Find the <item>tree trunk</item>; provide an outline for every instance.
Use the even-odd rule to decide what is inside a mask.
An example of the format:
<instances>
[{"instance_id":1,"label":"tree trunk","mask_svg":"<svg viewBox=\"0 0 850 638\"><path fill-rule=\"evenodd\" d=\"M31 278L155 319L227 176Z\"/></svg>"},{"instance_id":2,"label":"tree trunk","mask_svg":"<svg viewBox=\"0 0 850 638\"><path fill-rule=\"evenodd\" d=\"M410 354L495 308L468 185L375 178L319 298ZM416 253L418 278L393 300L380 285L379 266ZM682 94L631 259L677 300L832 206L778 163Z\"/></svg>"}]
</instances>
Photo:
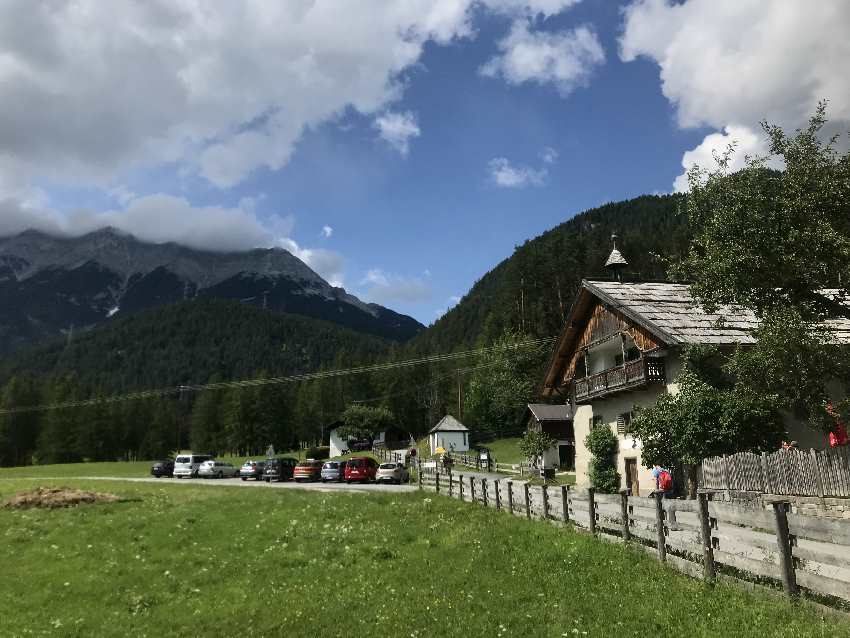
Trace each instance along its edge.
<instances>
[{"instance_id":1,"label":"tree trunk","mask_svg":"<svg viewBox=\"0 0 850 638\"><path fill-rule=\"evenodd\" d=\"M686 470L688 486L688 499L696 499L698 486L697 479L697 473L698 465L687 465Z\"/></svg>"}]
</instances>

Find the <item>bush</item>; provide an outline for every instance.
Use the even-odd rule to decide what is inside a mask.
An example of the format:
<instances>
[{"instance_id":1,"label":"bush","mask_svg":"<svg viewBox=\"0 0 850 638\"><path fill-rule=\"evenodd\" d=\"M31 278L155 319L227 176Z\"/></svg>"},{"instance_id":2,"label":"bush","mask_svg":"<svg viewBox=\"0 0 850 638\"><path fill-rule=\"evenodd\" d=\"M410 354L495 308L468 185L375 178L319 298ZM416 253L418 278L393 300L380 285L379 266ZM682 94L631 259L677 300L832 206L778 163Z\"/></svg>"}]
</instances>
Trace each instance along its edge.
<instances>
[{"instance_id":1,"label":"bush","mask_svg":"<svg viewBox=\"0 0 850 638\"><path fill-rule=\"evenodd\" d=\"M593 457L589 473L589 478L592 486L601 493L615 493L619 491L621 477L616 468L616 457L618 442L616 437L608 426L592 427L585 440L585 444Z\"/></svg>"},{"instance_id":2,"label":"bush","mask_svg":"<svg viewBox=\"0 0 850 638\"><path fill-rule=\"evenodd\" d=\"M306 458L311 458L317 460L323 460L329 458L330 454L330 449L327 445L322 447L316 447L308 448L305 452Z\"/></svg>"}]
</instances>

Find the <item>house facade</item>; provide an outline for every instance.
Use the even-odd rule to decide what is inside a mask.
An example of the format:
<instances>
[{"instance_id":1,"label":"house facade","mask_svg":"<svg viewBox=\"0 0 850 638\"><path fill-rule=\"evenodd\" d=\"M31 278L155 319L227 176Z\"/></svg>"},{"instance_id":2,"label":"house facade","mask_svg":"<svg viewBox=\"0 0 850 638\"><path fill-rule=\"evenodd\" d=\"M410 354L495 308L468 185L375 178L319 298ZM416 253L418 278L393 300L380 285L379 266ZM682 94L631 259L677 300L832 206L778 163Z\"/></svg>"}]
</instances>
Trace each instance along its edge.
<instances>
[{"instance_id":1,"label":"house facade","mask_svg":"<svg viewBox=\"0 0 850 638\"><path fill-rule=\"evenodd\" d=\"M429 442L430 452L432 456L436 454L437 448L442 448L449 452L464 452L469 450L469 429L451 415L447 415L435 426L429 432Z\"/></svg>"},{"instance_id":2,"label":"house facade","mask_svg":"<svg viewBox=\"0 0 850 638\"><path fill-rule=\"evenodd\" d=\"M568 404L528 404L525 417L527 430L546 433L555 439L555 444L545 452L541 460L543 467L570 470L575 470L575 442L572 407Z\"/></svg>"},{"instance_id":3,"label":"house facade","mask_svg":"<svg viewBox=\"0 0 850 638\"><path fill-rule=\"evenodd\" d=\"M653 406L661 394L678 392L676 381L682 366L682 348L689 344L714 344L722 349L755 342L751 332L758 320L749 311L726 307L710 315L696 304L686 284L584 280L544 377L543 395L561 399L573 406L577 487L587 487L590 455L583 442L592 427L609 427L617 436L619 447L617 464L621 477L621 487L636 495L645 495L655 489L655 479L641 461L641 441L631 433L631 420L635 409ZM796 440L801 448L824 448L827 437L790 418L786 423L789 438ZM847 332L841 338L850 337L849 324L836 327Z\"/></svg>"}]
</instances>

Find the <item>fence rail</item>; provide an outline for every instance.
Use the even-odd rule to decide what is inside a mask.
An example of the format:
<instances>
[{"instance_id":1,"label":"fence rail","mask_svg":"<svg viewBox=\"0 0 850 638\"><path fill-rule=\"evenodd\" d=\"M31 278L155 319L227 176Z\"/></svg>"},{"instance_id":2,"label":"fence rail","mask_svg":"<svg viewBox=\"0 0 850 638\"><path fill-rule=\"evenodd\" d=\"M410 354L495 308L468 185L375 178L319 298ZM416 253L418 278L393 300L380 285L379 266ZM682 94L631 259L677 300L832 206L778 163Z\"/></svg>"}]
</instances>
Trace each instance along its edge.
<instances>
[{"instance_id":1,"label":"fence rail","mask_svg":"<svg viewBox=\"0 0 850 638\"><path fill-rule=\"evenodd\" d=\"M770 454L764 453L760 455L744 452L728 456L714 457L702 460L702 487L709 489L747 491L769 494L793 496L850 497L850 446L842 446L821 451L811 450L805 451L797 449L779 450Z\"/></svg>"},{"instance_id":2,"label":"fence rail","mask_svg":"<svg viewBox=\"0 0 850 638\"><path fill-rule=\"evenodd\" d=\"M420 488L501 510L515 516L545 520L558 524L571 523L574 527L604 538L631 543L655 554L659 559L690 575L714 580L718 571L729 577L779 585L791 597L797 597L801 590L823 601L846 607L850 602L850 521L830 520L789 513L787 502L775 502L770 510L755 510L713 501L709 492L700 492L699 499L690 501L629 496L625 492L613 495L563 486L534 486L515 480L499 480L422 468L418 478Z\"/></svg>"}]
</instances>

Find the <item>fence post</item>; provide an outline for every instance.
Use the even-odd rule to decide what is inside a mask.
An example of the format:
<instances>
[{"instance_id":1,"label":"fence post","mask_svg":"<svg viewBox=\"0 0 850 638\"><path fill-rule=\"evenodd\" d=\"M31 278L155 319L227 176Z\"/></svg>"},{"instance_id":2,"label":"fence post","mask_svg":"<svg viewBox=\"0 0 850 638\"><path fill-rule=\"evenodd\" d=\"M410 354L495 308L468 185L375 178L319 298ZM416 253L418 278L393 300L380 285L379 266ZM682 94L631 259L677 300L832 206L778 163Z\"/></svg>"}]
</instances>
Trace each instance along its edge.
<instances>
[{"instance_id":1,"label":"fence post","mask_svg":"<svg viewBox=\"0 0 850 638\"><path fill-rule=\"evenodd\" d=\"M595 489L591 487L587 489L588 495L589 517L589 530L591 534L596 535L596 516L595 493Z\"/></svg>"},{"instance_id":2,"label":"fence post","mask_svg":"<svg viewBox=\"0 0 850 638\"><path fill-rule=\"evenodd\" d=\"M513 482L509 480L507 483L508 495L508 506L510 514L514 514L513 491Z\"/></svg>"},{"instance_id":3,"label":"fence post","mask_svg":"<svg viewBox=\"0 0 850 638\"><path fill-rule=\"evenodd\" d=\"M482 502L485 507L489 506L488 505L488 501L487 484L486 478L481 478L482 496Z\"/></svg>"},{"instance_id":4,"label":"fence post","mask_svg":"<svg viewBox=\"0 0 850 638\"><path fill-rule=\"evenodd\" d=\"M569 501L568 493L569 487L563 484L560 489L561 490L562 506L562 520L565 524L569 519L569 506L568 499Z\"/></svg>"},{"instance_id":5,"label":"fence post","mask_svg":"<svg viewBox=\"0 0 850 638\"><path fill-rule=\"evenodd\" d=\"M663 492L655 492L654 494L656 510L657 546L658 557L662 562L666 561L666 546L664 524L664 515L662 499L663 499Z\"/></svg>"},{"instance_id":6,"label":"fence post","mask_svg":"<svg viewBox=\"0 0 850 638\"><path fill-rule=\"evenodd\" d=\"M711 531L711 527L708 504L708 496L705 492L698 494L698 500L700 524L700 532L703 549L704 577L706 581L713 581L715 578L715 567Z\"/></svg>"},{"instance_id":7,"label":"fence post","mask_svg":"<svg viewBox=\"0 0 850 638\"><path fill-rule=\"evenodd\" d=\"M780 560L780 569L784 588L787 595L793 598L798 595L798 591L792 553L792 541L789 531L787 519L787 514L788 502L774 502L773 506L775 518L775 528Z\"/></svg>"},{"instance_id":8,"label":"fence post","mask_svg":"<svg viewBox=\"0 0 850 638\"><path fill-rule=\"evenodd\" d=\"M763 478L763 492L768 494L772 493L772 488L768 469L767 454L766 452L761 452L761 463ZM728 486L723 485L724 489Z\"/></svg>"},{"instance_id":9,"label":"fence post","mask_svg":"<svg viewBox=\"0 0 850 638\"><path fill-rule=\"evenodd\" d=\"M621 490L620 495L621 499L622 532L624 541L631 541L631 534L629 525L628 496L627 490Z\"/></svg>"},{"instance_id":10,"label":"fence post","mask_svg":"<svg viewBox=\"0 0 850 638\"><path fill-rule=\"evenodd\" d=\"M419 460L418 463L417 475L418 479L418 486L421 491L423 488L423 476L422 471L421 460Z\"/></svg>"},{"instance_id":11,"label":"fence post","mask_svg":"<svg viewBox=\"0 0 850 638\"><path fill-rule=\"evenodd\" d=\"M464 500L463 489L463 475L459 473L458 477L459 487L459 500L463 501Z\"/></svg>"},{"instance_id":12,"label":"fence post","mask_svg":"<svg viewBox=\"0 0 850 638\"><path fill-rule=\"evenodd\" d=\"M470 502L475 502L475 494L474 477L470 476L469 478L470 492Z\"/></svg>"},{"instance_id":13,"label":"fence post","mask_svg":"<svg viewBox=\"0 0 850 638\"><path fill-rule=\"evenodd\" d=\"M529 520L531 517L531 510L530 501L529 486L527 482L523 484L524 490L524 496L526 512L526 516Z\"/></svg>"},{"instance_id":14,"label":"fence post","mask_svg":"<svg viewBox=\"0 0 850 638\"><path fill-rule=\"evenodd\" d=\"M543 519L548 521L549 515L549 508L548 493L547 486L544 484L541 489L542 491L543 518Z\"/></svg>"},{"instance_id":15,"label":"fence post","mask_svg":"<svg viewBox=\"0 0 850 638\"><path fill-rule=\"evenodd\" d=\"M726 489L731 489L729 482L728 464L726 455L722 455L722 468L723 484Z\"/></svg>"},{"instance_id":16,"label":"fence post","mask_svg":"<svg viewBox=\"0 0 850 638\"><path fill-rule=\"evenodd\" d=\"M453 476L450 470L448 474L449 480L449 484L448 489L449 487L448 496L452 498L453 492Z\"/></svg>"},{"instance_id":17,"label":"fence post","mask_svg":"<svg viewBox=\"0 0 850 638\"><path fill-rule=\"evenodd\" d=\"M810 451L811 460L813 467L813 474L814 474L817 491L820 498L824 498L824 491L822 478L816 450L813 447Z\"/></svg>"},{"instance_id":18,"label":"fence post","mask_svg":"<svg viewBox=\"0 0 850 638\"><path fill-rule=\"evenodd\" d=\"M500 483L498 479L494 479L493 484L494 482L495 494L495 507L497 511L501 509Z\"/></svg>"},{"instance_id":19,"label":"fence post","mask_svg":"<svg viewBox=\"0 0 850 638\"><path fill-rule=\"evenodd\" d=\"M440 474L438 469L435 469L435 480L436 492L439 493L440 491Z\"/></svg>"}]
</instances>

